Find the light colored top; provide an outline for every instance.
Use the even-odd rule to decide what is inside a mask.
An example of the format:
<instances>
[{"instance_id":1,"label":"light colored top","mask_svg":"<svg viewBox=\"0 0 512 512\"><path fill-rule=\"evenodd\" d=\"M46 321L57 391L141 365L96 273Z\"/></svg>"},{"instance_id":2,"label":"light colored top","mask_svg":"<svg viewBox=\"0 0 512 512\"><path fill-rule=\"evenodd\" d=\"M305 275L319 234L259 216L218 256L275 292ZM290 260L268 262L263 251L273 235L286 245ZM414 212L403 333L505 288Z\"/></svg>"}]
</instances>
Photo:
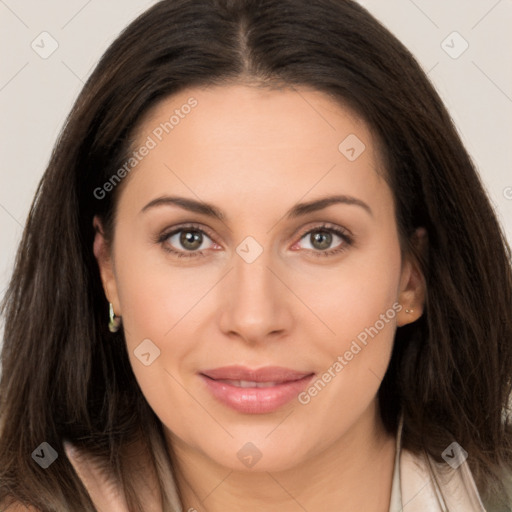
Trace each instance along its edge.
<instances>
[{"instance_id":1,"label":"light colored top","mask_svg":"<svg viewBox=\"0 0 512 512\"><path fill-rule=\"evenodd\" d=\"M422 456L416 456L401 447L401 440L403 424L403 418L401 418L397 434L395 463L389 512L486 512L466 459L467 455L459 445L450 445L444 452L447 462L442 464L437 463L426 454Z\"/></svg>"}]
</instances>

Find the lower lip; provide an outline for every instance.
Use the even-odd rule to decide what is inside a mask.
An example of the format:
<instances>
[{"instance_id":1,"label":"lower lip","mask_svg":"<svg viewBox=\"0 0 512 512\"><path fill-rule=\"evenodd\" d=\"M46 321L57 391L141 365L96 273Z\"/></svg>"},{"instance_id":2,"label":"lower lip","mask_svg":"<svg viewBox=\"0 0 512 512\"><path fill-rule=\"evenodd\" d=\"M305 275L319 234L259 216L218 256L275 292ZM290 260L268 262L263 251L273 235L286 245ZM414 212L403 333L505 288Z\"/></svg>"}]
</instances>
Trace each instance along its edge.
<instances>
[{"instance_id":1,"label":"lower lip","mask_svg":"<svg viewBox=\"0 0 512 512\"><path fill-rule=\"evenodd\" d=\"M314 376L314 374L309 375L299 380L287 382L270 387L260 388L244 388L238 387L222 382L217 381L201 374L200 376L213 396L226 405L239 412L250 414L259 414L270 413L275 411L295 398L305 389Z\"/></svg>"}]
</instances>

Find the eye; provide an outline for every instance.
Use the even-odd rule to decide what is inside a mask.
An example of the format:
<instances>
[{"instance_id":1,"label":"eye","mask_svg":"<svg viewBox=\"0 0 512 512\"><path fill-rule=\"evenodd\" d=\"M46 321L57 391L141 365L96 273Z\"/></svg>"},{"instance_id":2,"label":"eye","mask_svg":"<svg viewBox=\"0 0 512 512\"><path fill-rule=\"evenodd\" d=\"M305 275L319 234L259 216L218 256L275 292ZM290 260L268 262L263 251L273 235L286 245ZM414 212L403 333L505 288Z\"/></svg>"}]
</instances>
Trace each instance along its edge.
<instances>
[{"instance_id":1,"label":"eye","mask_svg":"<svg viewBox=\"0 0 512 512\"><path fill-rule=\"evenodd\" d=\"M184 257L188 258L192 257L205 256L204 251L207 249L216 249L220 248L204 230L197 225L191 225L176 227L173 230L164 232L158 237L157 242L161 244L164 250L180 258ZM311 245L308 247L300 247L307 249L313 256L332 256L348 249L349 246L353 245L353 237L348 231L338 227L325 224L311 229L303 234L300 239L292 248L295 249L300 242L304 240ZM336 242L335 248L330 247Z\"/></svg>"},{"instance_id":2,"label":"eye","mask_svg":"<svg viewBox=\"0 0 512 512\"><path fill-rule=\"evenodd\" d=\"M176 228L170 232L165 232L158 238L158 242L162 245L165 250L179 257L191 257L204 256L203 251L212 247L208 243L208 239L212 244L216 245L204 230L195 225L189 225Z\"/></svg>"},{"instance_id":3,"label":"eye","mask_svg":"<svg viewBox=\"0 0 512 512\"><path fill-rule=\"evenodd\" d=\"M331 256L339 253L347 249L353 244L353 239L349 232L341 228L336 227L325 224L311 229L301 236L300 241L304 240L311 246L307 247L302 247L311 251L314 256ZM335 248L330 247L335 243ZM295 243L293 247L298 246Z\"/></svg>"}]
</instances>

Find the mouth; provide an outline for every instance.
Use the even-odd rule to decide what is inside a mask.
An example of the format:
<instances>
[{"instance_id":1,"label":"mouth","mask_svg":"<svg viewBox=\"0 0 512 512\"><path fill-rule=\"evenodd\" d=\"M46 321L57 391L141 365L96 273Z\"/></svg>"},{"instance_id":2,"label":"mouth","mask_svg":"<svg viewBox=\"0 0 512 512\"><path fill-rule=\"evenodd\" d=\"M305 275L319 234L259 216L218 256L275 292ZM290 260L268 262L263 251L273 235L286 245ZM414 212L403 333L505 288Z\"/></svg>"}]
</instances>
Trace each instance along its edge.
<instances>
[{"instance_id":1,"label":"mouth","mask_svg":"<svg viewBox=\"0 0 512 512\"><path fill-rule=\"evenodd\" d=\"M199 375L212 396L221 403L239 412L249 414L260 414L274 412L295 398L303 391L314 376L314 372L301 372L282 367L265 367L258 369L251 369L239 366L231 366L202 371Z\"/></svg>"},{"instance_id":2,"label":"mouth","mask_svg":"<svg viewBox=\"0 0 512 512\"><path fill-rule=\"evenodd\" d=\"M229 384L232 386L243 388L263 388L276 386L285 383L276 381L272 382L261 382L240 380L218 379L211 379L219 382Z\"/></svg>"}]
</instances>

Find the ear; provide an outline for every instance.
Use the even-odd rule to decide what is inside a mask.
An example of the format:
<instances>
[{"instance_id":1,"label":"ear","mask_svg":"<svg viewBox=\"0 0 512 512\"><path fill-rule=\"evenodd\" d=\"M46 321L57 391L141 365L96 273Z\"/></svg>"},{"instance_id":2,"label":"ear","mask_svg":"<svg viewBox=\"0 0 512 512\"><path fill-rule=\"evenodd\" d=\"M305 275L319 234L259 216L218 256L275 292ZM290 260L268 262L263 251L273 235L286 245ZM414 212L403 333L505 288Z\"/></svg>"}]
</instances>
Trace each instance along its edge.
<instances>
[{"instance_id":1,"label":"ear","mask_svg":"<svg viewBox=\"0 0 512 512\"><path fill-rule=\"evenodd\" d=\"M414 254L410 253L404 258L402 268L398 301L403 306L397 316L397 326L399 327L414 322L422 316L425 307L426 287L426 283L417 258ZM427 249L428 240L425 228L418 228L412 236L412 242L417 249L419 253L424 254Z\"/></svg>"},{"instance_id":2,"label":"ear","mask_svg":"<svg viewBox=\"0 0 512 512\"><path fill-rule=\"evenodd\" d=\"M104 235L103 226L98 216L94 216L93 223L95 231L95 236L93 246L93 250L99 269L103 287L107 300L113 305L114 313L118 316L122 316L119 300L115 275L111 248L108 243Z\"/></svg>"}]
</instances>

